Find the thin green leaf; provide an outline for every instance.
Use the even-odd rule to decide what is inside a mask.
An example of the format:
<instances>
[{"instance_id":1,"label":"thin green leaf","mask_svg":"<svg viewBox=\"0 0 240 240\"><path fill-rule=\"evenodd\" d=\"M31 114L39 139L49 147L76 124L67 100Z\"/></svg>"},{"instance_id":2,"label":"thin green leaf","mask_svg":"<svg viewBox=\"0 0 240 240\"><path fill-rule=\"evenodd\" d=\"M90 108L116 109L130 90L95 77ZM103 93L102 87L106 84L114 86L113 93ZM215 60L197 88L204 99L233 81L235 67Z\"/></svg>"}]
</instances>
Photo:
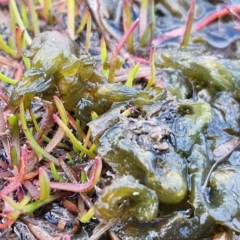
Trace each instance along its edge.
<instances>
[{"instance_id":1,"label":"thin green leaf","mask_svg":"<svg viewBox=\"0 0 240 240\"><path fill-rule=\"evenodd\" d=\"M50 165L51 172L53 176L53 178L57 181L62 182L64 180L60 174L58 172L53 162L51 162Z\"/></svg>"},{"instance_id":2,"label":"thin green leaf","mask_svg":"<svg viewBox=\"0 0 240 240\"><path fill-rule=\"evenodd\" d=\"M124 31L125 33L130 27L132 23L131 9L131 5L132 5L131 1L125 0L124 0L123 7L123 19L124 25L123 23ZM127 46L128 52L133 54L134 53L133 40L133 34L131 33L128 38L127 41Z\"/></svg>"},{"instance_id":3,"label":"thin green leaf","mask_svg":"<svg viewBox=\"0 0 240 240\"><path fill-rule=\"evenodd\" d=\"M66 157L72 165L73 163L74 165L74 160L73 159L69 153L68 154L67 152Z\"/></svg>"},{"instance_id":4,"label":"thin green leaf","mask_svg":"<svg viewBox=\"0 0 240 240\"><path fill-rule=\"evenodd\" d=\"M50 137L49 139L46 135L42 134L42 132L37 122L36 118L32 109L30 109L30 115L34 126L36 131L37 131L37 133L41 134L42 139L46 142L50 142Z\"/></svg>"},{"instance_id":5,"label":"thin green leaf","mask_svg":"<svg viewBox=\"0 0 240 240\"><path fill-rule=\"evenodd\" d=\"M29 69L30 69L31 65L30 59L23 56L22 57L23 61L26 68ZM26 36L24 33L22 36L22 42L21 40L22 47L21 45L22 49L24 49L26 48L26 44L27 40L26 41Z\"/></svg>"},{"instance_id":6,"label":"thin green leaf","mask_svg":"<svg viewBox=\"0 0 240 240\"><path fill-rule=\"evenodd\" d=\"M14 201L11 197L4 195L3 194L2 198L12 209L16 211L21 209L22 206L18 203Z\"/></svg>"},{"instance_id":7,"label":"thin green leaf","mask_svg":"<svg viewBox=\"0 0 240 240\"><path fill-rule=\"evenodd\" d=\"M150 57L150 63L151 73L150 78L148 82L146 88L145 86L145 90L147 90L154 84L155 80L155 71L154 56L154 51L155 53L154 47L151 48Z\"/></svg>"},{"instance_id":8,"label":"thin green leaf","mask_svg":"<svg viewBox=\"0 0 240 240\"><path fill-rule=\"evenodd\" d=\"M129 115L133 112L133 108L131 107L127 109L120 114L126 117L131 116Z\"/></svg>"},{"instance_id":9,"label":"thin green leaf","mask_svg":"<svg viewBox=\"0 0 240 240\"><path fill-rule=\"evenodd\" d=\"M30 113L31 119L35 128L35 129L39 135L40 133L41 135L41 139L47 143L49 143L54 139L51 139L44 134L42 134L42 130L40 128L38 123L37 122L36 118L32 109L30 109ZM58 142L56 146L67 149L69 149L69 148L66 144L59 142ZM48 152L52 151L50 150L48 151L49 146L48 144L45 148L46 151ZM54 134L58 135L58 138L60 138L60 133L57 132Z\"/></svg>"},{"instance_id":10,"label":"thin green leaf","mask_svg":"<svg viewBox=\"0 0 240 240\"><path fill-rule=\"evenodd\" d=\"M31 0L27 0L29 11L30 9L30 14L32 22L33 29L35 36L39 35L40 33L39 23L38 16L35 9L34 3L35 2Z\"/></svg>"},{"instance_id":11,"label":"thin green leaf","mask_svg":"<svg viewBox=\"0 0 240 240\"><path fill-rule=\"evenodd\" d=\"M30 202L31 198L31 196L29 192L28 191L27 195L25 195L21 201L18 203L22 206L25 206L26 205Z\"/></svg>"},{"instance_id":12,"label":"thin green leaf","mask_svg":"<svg viewBox=\"0 0 240 240\"><path fill-rule=\"evenodd\" d=\"M49 196L49 197L43 201L36 201L31 203L27 205L22 207L22 214L28 214L32 213L36 210L43 206L48 204L58 199L60 199L66 195L66 193L58 193L60 194L50 195Z\"/></svg>"},{"instance_id":13,"label":"thin green leaf","mask_svg":"<svg viewBox=\"0 0 240 240\"><path fill-rule=\"evenodd\" d=\"M20 3L20 7L22 19L24 24L28 30L32 30L32 27L30 23L27 11L27 8L25 4L24 3Z\"/></svg>"},{"instance_id":14,"label":"thin green leaf","mask_svg":"<svg viewBox=\"0 0 240 240\"><path fill-rule=\"evenodd\" d=\"M152 29L151 27L152 23L150 23L145 30L142 37L141 38L139 43L140 47L144 47L148 42L148 41L150 38L150 34Z\"/></svg>"},{"instance_id":15,"label":"thin green leaf","mask_svg":"<svg viewBox=\"0 0 240 240\"><path fill-rule=\"evenodd\" d=\"M17 81L8 77L7 77L0 72L0 80L1 80L7 83L12 84L16 84L17 82Z\"/></svg>"},{"instance_id":16,"label":"thin green leaf","mask_svg":"<svg viewBox=\"0 0 240 240\"><path fill-rule=\"evenodd\" d=\"M20 157L20 130L18 122L18 118L13 114L12 114L8 117L8 121L10 128L11 136L12 138L12 142L14 150L11 150L14 152L11 152L12 162L14 164L19 167L18 164L18 160ZM16 158L18 159L15 159Z\"/></svg>"},{"instance_id":17,"label":"thin green leaf","mask_svg":"<svg viewBox=\"0 0 240 240\"><path fill-rule=\"evenodd\" d=\"M75 35L75 1L73 0L68 0L67 3L67 20L68 32L71 38L73 39Z\"/></svg>"},{"instance_id":18,"label":"thin green leaf","mask_svg":"<svg viewBox=\"0 0 240 240\"><path fill-rule=\"evenodd\" d=\"M8 46L4 41L2 37L2 35L0 35L0 48L6 52L7 53L13 56L16 55L16 50Z\"/></svg>"},{"instance_id":19,"label":"thin green leaf","mask_svg":"<svg viewBox=\"0 0 240 240\"><path fill-rule=\"evenodd\" d=\"M72 142L78 149L91 157L94 157L95 155L95 154L83 146L72 133L70 130L61 120L55 113L53 116L53 118L58 125L65 131L66 135L70 138Z\"/></svg>"},{"instance_id":20,"label":"thin green leaf","mask_svg":"<svg viewBox=\"0 0 240 240\"><path fill-rule=\"evenodd\" d=\"M20 166L18 162L18 158L17 151L15 147L16 146L11 146L10 149L10 153L12 165L17 167L18 169Z\"/></svg>"},{"instance_id":21,"label":"thin green leaf","mask_svg":"<svg viewBox=\"0 0 240 240\"><path fill-rule=\"evenodd\" d=\"M56 96L53 96L53 98L59 113L62 120L65 125L68 125L68 117L63 104L61 100Z\"/></svg>"},{"instance_id":22,"label":"thin green leaf","mask_svg":"<svg viewBox=\"0 0 240 240\"><path fill-rule=\"evenodd\" d=\"M86 148L88 145L90 141L91 133L91 131L89 127L86 137L85 136L85 140L83 146L84 147ZM84 152L81 152L80 157L79 155L80 161L81 161L84 154Z\"/></svg>"},{"instance_id":23,"label":"thin green leaf","mask_svg":"<svg viewBox=\"0 0 240 240\"><path fill-rule=\"evenodd\" d=\"M129 36L134 30L137 26L139 22L139 19L136 19L132 24L129 29L125 32L123 36L117 45L112 55L112 57L110 63L109 73L108 82L113 84L115 76L115 72L117 61L117 57L119 53L119 52L127 40Z\"/></svg>"},{"instance_id":24,"label":"thin green leaf","mask_svg":"<svg viewBox=\"0 0 240 240\"><path fill-rule=\"evenodd\" d=\"M22 127L23 131L29 142L32 147L37 154L42 156L49 160L50 161L55 162L53 163L59 166L59 162L58 159L57 159L51 155L42 148L39 145L36 141L34 137L30 131L29 130L27 126L27 124L25 114L24 104L23 97L21 97L20 102L20 120L21 118Z\"/></svg>"},{"instance_id":25,"label":"thin green leaf","mask_svg":"<svg viewBox=\"0 0 240 240\"><path fill-rule=\"evenodd\" d=\"M103 36L101 38L101 60L102 66L107 60L107 49L105 40Z\"/></svg>"},{"instance_id":26,"label":"thin green leaf","mask_svg":"<svg viewBox=\"0 0 240 240\"><path fill-rule=\"evenodd\" d=\"M185 48L189 45L188 44L190 37L192 26L194 19L195 6L196 4L195 0L191 0L190 6L188 14L186 26L184 34L182 44L181 42L181 47Z\"/></svg>"},{"instance_id":27,"label":"thin green leaf","mask_svg":"<svg viewBox=\"0 0 240 240\"><path fill-rule=\"evenodd\" d=\"M82 183L86 183L88 181L86 172L84 171L82 171L81 174L81 181Z\"/></svg>"},{"instance_id":28,"label":"thin green leaf","mask_svg":"<svg viewBox=\"0 0 240 240\"><path fill-rule=\"evenodd\" d=\"M131 87L133 86L133 81L139 69L140 65L138 62L133 68L129 71L128 78L125 84L126 86Z\"/></svg>"},{"instance_id":29,"label":"thin green leaf","mask_svg":"<svg viewBox=\"0 0 240 240\"><path fill-rule=\"evenodd\" d=\"M41 167L39 169L39 178L40 192L40 196L39 200L42 201L46 200L49 197L50 193L50 181L48 176L45 170Z\"/></svg>"},{"instance_id":30,"label":"thin green leaf","mask_svg":"<svg viewBox=\"0 0 240 240\"><path fill-rule=\"evenodd\" d=\"M83 223L85 223L89 222L94 215L95 214L94 207L91 207L83 216L79 218L79 221Z\"/></svg>"},{"instance_id":31,"label":"thin green leaf","mask_svg":"<svg viewBox=\"0 0 240 240\"><path fill-rule=\"evenodd\" d=\"M76 126L77 130L76 128L77 137L79 141L82 141L82 133L80 121L78 118L76 121Z\"/></svg>"},{"instance_id":32,"label":"thin green leaf","mask_svg":"<svg viewBox=\"0 0 240 240\"><path fill-rule=\"evenodd\" d=\"M32 41L32 40L26 29L26 28L21 18L18 10L17 5L15 1L16 0L10 0L10 4L14 15L16 20L16 21L21 29L21 30L25 30L24 33L27 44L30 45Z\"/></svg>"},{"instance_id":33,"label":"thin green leaf","mask_svg":"<svg viewBox=\"0 0 240 240\"><path fill-rule=\"evenodd\" d=\"M43 6L44 10L43 10L45 17L46 15L47 21L48 23L52 23L53 22L52 7L52 0L44 0L44 4Z\"/></svg>"},{"instance_id":34,"label":"thin green leaf","mask_svg":"<svg viewBox=\"0 0 240 240\"><path fill-rule=\"evenodd\" d=\"M93 120L98 118L98 114L96 112L92 111L91 113L91 117Z\"/></svg>"},{"instance_id":35,"label":"thin green leaf","mask_svg":"<svg viewBox=\"0 0 240 240\"><path fill-rule=\"evenodd\" d=\"M101 38L101 55L102 71L103 75L107 78L108 78L109 68L108 70L105 66L107 59L107 49L105 40L103 36Z\"/></svg>"},{"instance_id":36,"label":"thin green leaf","mask_svg":"<svg viewBox=\"0 0 240 240\"><path fill-rule=\"evenodd\" d=\"M88 7L86 7L82 18L81 23L77 30L76 29L76 34L79 35L86 25L87 23L88 15L89 11Z\"/></svg>"}]
</instances>

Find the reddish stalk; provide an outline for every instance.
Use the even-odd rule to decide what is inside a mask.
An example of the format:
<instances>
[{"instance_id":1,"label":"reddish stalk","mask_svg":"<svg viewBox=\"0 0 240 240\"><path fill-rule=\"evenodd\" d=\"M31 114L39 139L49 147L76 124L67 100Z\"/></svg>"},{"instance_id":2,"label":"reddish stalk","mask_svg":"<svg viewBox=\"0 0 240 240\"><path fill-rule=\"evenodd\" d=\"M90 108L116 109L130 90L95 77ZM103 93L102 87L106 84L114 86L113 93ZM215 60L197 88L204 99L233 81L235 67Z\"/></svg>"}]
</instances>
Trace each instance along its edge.
<instances>
[{"instance_id":1,"label":"reddish stalk","mask_svg":"<svg viewBox=\"0 0 240 240\"><path fill-rule=\"evenodd\" d=\"M16 49L17 51L15 56L13 57L17 58L20 58L21 56L22 41L24 30L23 30L18 27L16 27L15 30L15 39Z\"/></svg>"},{"instance_id":2,"label":"reddish stalk","mask_svg":"<svg viewBox=\"0 0 240 240\"><path fill-rule=\"evenodd\" d=\"M129 37L129 36L134 30L137 26L139 22L139 19L138 19L134 21L130 27L124 34L120 41L117 45L113 53L110 63L109 72L109 76L108 80L111 84L112 83L114 82L115 72L116 67L117 57L119 53L119 52Z\"/></svg>"},{"instance_id":3,"label":"reddish stalk","mask_svg":"<svg viewBox=\"0 0 240 240\"><path fill-rule=\"evenodd\" d=\"M14 75L14 79L17 81L19 81L21 78L23 74L24 69L24 65L22 61L20 61L17 69L16 70L15 74Z\"/></svg>"},{"instance_id":4,"label":"reddish stalk","mask_svg":"<svg viewBox=\"0 0 240 240\"><path fill-rule=\"evenodd\" d=\"M100 157L96 157L91 171L91 175L90 180L86 183L66 183L54 182L50 182L50 187L54 189L69 191L74 192L85 192L93 188L98 180L100 176L102 167L102 161ZM39 181L35 181L36 185L40 186L39 185Z\"/></svg>"},{"instance_id":5,"label":"reddish stalk","mask_svg":"<svg viewBox=\"0 0 240 240\"><path fill-rule=\"evenodd\" d=\"M215 20L221 17L229 14L229 11L226 9L219 10L221 11L211 13L210 15L205 18L201 20L197 23L195 23L193 27L193 31L197 31L202 29L203 28L208 25ZM182 27L175 29L166 33L159 37L154 39L151 43L155 46L169 39L180 36L184 34L185 27ZM235 7L229 8L234 12L240 12L240 6L233 6Z\"/></svg>"},{"instance_id":6,"label":"reddish stalk","mask_svg":"<svg viewBox=\"0 0 240 240\"><path fill-rule=\"evenodd\" d=\"M229 9L226 5L225 7L229 12L236 20L240 22L240 16L233 11L231 10L233 9Z\"/></svg>"},{"instance_id":7,"label":"reddish stalk","mask_svg":"<svg viewBox=\"0 0 240 240\"><path fill-rule=\"evenodd\" d=\"M195 25L194 30L199 30L206 26L215 20L229 14L229 11L225 8L223 9L218 12L214 12L204 19L200 21L200 22ZM231 8L229 8L229 9L234 12L240 12L240 6L235 6Z\"/></svg>"},{"instance_id":8,"label":"reddish stalk","mask_svg":"<svg viewBox=\"0 0 240 240\"><path fill-rule=\"evenodd\" d=\"M0 98L2 98L9 107L9 99L5 93L1 92L0 93Z\"/></svg>"}]
</instances>

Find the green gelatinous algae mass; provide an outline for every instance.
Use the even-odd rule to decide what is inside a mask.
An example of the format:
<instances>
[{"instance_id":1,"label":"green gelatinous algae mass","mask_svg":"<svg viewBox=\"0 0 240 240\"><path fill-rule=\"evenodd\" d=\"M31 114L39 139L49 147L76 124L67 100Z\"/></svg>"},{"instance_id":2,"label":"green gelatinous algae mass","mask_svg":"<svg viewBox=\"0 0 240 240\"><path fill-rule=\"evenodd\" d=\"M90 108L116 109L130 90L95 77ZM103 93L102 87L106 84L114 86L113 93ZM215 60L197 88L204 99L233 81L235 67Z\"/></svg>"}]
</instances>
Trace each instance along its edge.
<instances>
[{"instance_id":1,"label":"green gelatinous algae mass","mask_svg":"<svg viewBox=\"0 0 240 240\"><path fill-rule=\"evenodd\" d=\"M137 90L131 87L127 87L126 85L118 84L104 84L98 89L97 93L96 93L98 97L103 97L107 96L108 99L114 102L119 102L129 100L135 97L137 97L136 96L138 92Z\"/></svg>"},{"instance_id":2,"label":"green gelatinous algae mass","mask_svg":"<svg viewBox=\"0 0 240 240\"><path fill-rule=\"evenodd\" d=\"M133 87L127 87L126 85L118 84L103 84L103 85L99 87L98 91L96 93L96 97L99 98L105 98L110 101L115 102L130 101L130 103L136 106L140 107L144 105L151 105L158 101L162 100L166 98L166 91L164 91L159 87L153 87L149 90L147 91L141 90L137 90Z\"/></svg>"},{"instance_id":3,"label":"green gelatinous algae mass","mask_svg":"<svg viewBox=\"0 0 240 240\"><path fill-rule=\"evenodd\" d=\"M38 35L33 41L29 49L23 51L24 56L31 59L31 67L35 69L42 69L45 73L49 75L59 73L65 76L74 76L77 72L82 71L83 80L89 78L93 71L94 66L94 61L92 57L85 52L81 51L76 43L67 36L56 31L47 31Z\"/></svg>"},{"instance_id":4,"label":"green gelatinous algae mass","mask_svg":"<svg viewBox=\"0 0 240 240\"><path fill-rule=\"evenodd\" d=\"M208 156L207 142L203 135L201 134L198 140L199 144L195 144L190 157L191 165L189 169L191 178L189 187L190 195L189 200L192 206L192 211L190 215L186 212L182 211L165 216L159 219L145 223L142 224L138 222L132 221L125 222L121 228L117 231L119 237L124 240L134 239L165 240L197 240L202 239L210 233L215 227L214 219L208 214L209 207L205 195L201 191L201 187L209 168L210 162Z\"/></svg>"},{"instance_id":5,"label":"green gelatinous algae mass","mask_svg":"<svg viewBox=\"0 0 240 240\"><path fill-rule=\"evenodd\" d=\"M93 142L97 144L99 139L107 129L118 123L121 117L121 111L127 110L126 109L126 107L124 103L119 103L117 104L105 113L100 116L87 124L89 127L91 131L91 136L93 140Z\"/></svg>"},{"instance_id":6,"label":"green gelatinous algae mass","mask_svg":"<svg viewBox=\"0 0 240 240\"><path fill-rule=\"evenodd\" d=\"M188 52L183 51L169 50L163 50L161 49L155 53L155 63L157 67L166 68L170 67L180 71L186 76L193 78L198 80L200 84L208 85L209 88L217 89L226 91L230 91L234 90L234 84L235 80L231 72L228 71L226 67L222 64L218 62L212 60L206 59L208 58L197 57Z\"/></svg>"},{"instance_id":7,"label":"green gelatinous algae mass","mask_svg":"<svg viewBox=\"0 0 240 240\"><path fill-rule=\"evenodd\" d=\"M137 182L135 179L130 176L124 176L124 177L116 179L114 181L110 186L105 187L100 196L94 205L94 208L98 216L105 220L108 220L112 218L117 218L122 217L124 218L135 217L140 220L152 220L157 215L158 209L158 200L156 192ZM126 201L128 201L125 207L124 205L122 209L118 207Z\"/></svg>"},{"instance_id":8,"label":"green gelatinous algae mass","mask_svg":"<svg viewBox=\"0 0 240 240\"><path fill-rule=\"evenodd\" d=\"M225 165L221 165L213 172L210 181L210 185L211 189L210 194L210 200L209 198L211 208L209 209L209 213L214 220L222 225L226 226L235 231L240 232L240 190L239 186L240 174L240 166Z\"/></svg>"},{"instance_id":9,"label":"green gelatinous algae mass","mask_svg":"<svg viewBox=\"0 0 240 240\"><path fill-rule=\"evenodd\" d=\"M95 111L99 116L111 108L112 102L121 102L129 100L136 101L136 105L143 104L151 104L162 97L161 88L156 87L148 91L139 91L134 88L130 88L124 85L118 84L108 84L107 80L101 73L96 70L94 60L92 56L86 52L82 51L74 41L68 36L56 31L48 31L40 34L34 39L29 49L23 51L23 55L31 60L31 69L27 70L20 81L14 86L10 96L10 102L12 106L17 106L19 102L19 98L23 95L25 104L29 106L32 98L36 95L46 100L52 101L52 95L60 96L66 110L72 110L76 112L78 118L86 122L91 121L91 112Z\"/></svg>"},{"instance_id":10,"label":"green gelatinous algae mass","mask_svg":"<svg viewBox=\"0 0 240 240\"><path fill-rule=\"evenodd\" d=\"M187 77L178 71L172 70L170 69L163 72L162 73L163 82L165 83L169 92L178 99L187 99L191 97L192 95L192 85L190 81L188 81Z\"/></svg>"},{"instance_id":11,"label":"green gelatinous algae mass","mask_svg":"<svg viewBox=\"0 0 240 240\"><path fill-rule=\"evenodd\" d=\"M179 114L182 116L178 118L174 133L176 137L177 146L177 150L186 154L188 154L193 145L198 137L198 136L208 125L211 122L212 118L212 112L211 107L208 103L204 102L181 101L180 103L177 103L178 109Z\"/></svg>"},{"instance_id":12,"label":"green gelatinous algae mass","mask_svg":"<svg viewBox=\"0 0 240 240\"><path fill-rule=\"evenodd\" d=\"M168 138L170 133L168 127L165 125L157 122L156 119L146 120L137 120L129 118L128 117L107 130L99 140L99 144L96 152L111 166L118 176L130 175L137 179L151 189L155 190L158 196L159 201L163 203L175 204L181 202L185 197L187 192L186 163L185 159L175 152L173 148L165 138Z\"/></svg>"},{"instance_id":13,"label":"green gelatinous algae mass","mask_svg":"<svg viewBox=\"0 0 240 240\"><path fill-rule=\"evenodd\" d=\"M25 103L29 105L32 97L37 94L44 99L51 100L53 95L59 96L62 100L66 110L76 110L79 118L86 121L90 121L90 112L96 110L97 114L102 114L104 112L111 106L110 102L103 98L100 99L95 97L95 94L100 85L107 83L106 78L101 74L95 70L94 61L92 57L88 53L81 51L76 43L72 39L65 35L55 31L42 33L34 39L29 49L23 51L24 56L30 58L31 62L31 68L25 72L21 80L17 83L12 92L10 98L10 102L12 106L17 106L20 96L24 95L25 99Z\"/></svg>"}]
</instances>

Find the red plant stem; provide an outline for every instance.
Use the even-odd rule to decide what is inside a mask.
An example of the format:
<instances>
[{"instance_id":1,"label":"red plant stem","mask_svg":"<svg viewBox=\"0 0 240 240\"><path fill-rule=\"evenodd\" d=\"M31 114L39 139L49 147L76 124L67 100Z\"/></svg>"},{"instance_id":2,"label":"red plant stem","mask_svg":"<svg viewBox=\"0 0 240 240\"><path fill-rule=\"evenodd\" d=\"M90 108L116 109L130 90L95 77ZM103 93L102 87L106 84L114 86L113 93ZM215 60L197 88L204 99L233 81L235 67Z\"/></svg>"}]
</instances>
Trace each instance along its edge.
<instances>
[{"instance_id":1,"label":"red plant stem","mask_svg":"<svg viewBox=\"0 0 240 240\"><path fill-rule=\"evenodd\" d=\"M149 60L148 60L138 57L132 55L131 58L137 62L141 64L145 64L148 65L149 64Z\"/></svg>"},{"instance_id":2,"label":"red plant stem","mask_svg":"<svg viewBox=\"0 0 240 240\"><path fill-rule=\"evenodd\" d=\"M215 12L209 15L209 16L202 20L198 23L195 25L194 30L199 30L211 23L212 21L216 20L216 19L224 16L229 14L229 11L225 8L219 11L220 12ZM240 6L235 6L231 8L229 8L229 9L234 12L240 12Z\"/></svg>"},{"instance_id":3,"label":"red plant stem","mask_svg":"<svg viewBox=\"0 0 240 240\"><path fill-rule=\"evenodd\" d=\"M127 40L129 36L134 30L137 26L139 22L139 19L136 19L125 33L118 44L117 45L115 50L116 52L117 55Z\"/></svg>"},{"instance_id":4,"label":"red plant stem","mask_svg":"<svg viewBox=\"0 0 240 240\"><path fill-rule=\"evenodd\" d=\"M212 22L220 17L224 16L229 14L229 11L226 9L219 10L221 11L211 13L210 15L205 18L201 20L193 26L193 31L197 31L203 28ZM167 40L175 37L180 36L184 34L185 27L182 27L178 28L168 32L165 34L153 40L152 43L155 46ZM233 6L235 7L229 8L234 12L240 12L240 6Z\"/></svg>"},{"instance_id":5,"label":"red plant stem","mask_svg":"<svg viewBox=\"0 0 240 240\"><path fill-rule=\"evenodd\" d=\"M16 190L20 185L21 187L22 182L24 178L25 173L26 173L27 155L27 147L25 144L22 148L21 157L21 165L20 170L9 184L3 188L0 192L0 200L2 196L5 195L5 196Z\"/></svg>"},{"instance_id":6,"label":"red plant stem","mask_svg":"<svg viewBox=\"0 0 240 240\"><path fill-rule=\"evenodd\" d=\"M236 20L240 22L240 16L234 12L233 13L232 9L229 9L226 5L225 7L229 12Z\"/></svg>"},{"instance_id":7,"label":"red plant stem","mask_svg":"<svg viewBox=\"0 0 240 240\"><path fill-rule=\"evenodd\" d=\"M9 98L6 96L7 95L2 92L0 92L0 98L2 98L9 107Z\"/></svg>"},{"instance_id":8,"label":"red plant stem","mask_svg":"<svg viewBox=\"0 0 240 240\"><path fill-rule=\"evenodd\" d=\"M100 174L102 167L102 161L100 157L96 157L92 168L91 173L92 173L90 179L87 183L66 183L54 182L50 182L50 187L54 189L65 190L65 191L78 192L85 192L91 189L92 188L96 178L98 178ZM39 181L35 181L35 184L39 186Z\"/></svg>"},{"instance_id":9,"label":"red plant stem","mask_svg":"<svg viewBox=\"0 0 240 240\"><path fill-rule=\"evenodd\" d=\"M23 74L24 68L23 61L20 61L17 69L14 75L14 79L17 81L19 81L21 78Z\"/></svg>"},{"instance_id":10,"label":"red plant stem","mask_svg":"<svg viewBox=\"0 0 240 240\"><path fill-rule=\"evenodd\" d=\"M21 57L21 49L22 45L21 47L22 43L22 36L24 32L24 30L20 29L22 28L16 27L15 30L15 38L16 50L17 48L16 56L14 57L18 58Z\"/></svg>"},{"instance_id":11,"label":"red plant stem","mask_svg":"<svg viewBox=\"0 0 240 240\"><path fill-rule=\"evenodd\" d=\"M117 55L118 57L119 52L127 40L129 36L134 30L137 26L139 22L139 19L136 19L129 28L124 34L120 41L117 45L114 51L110 62L109 73L109 77L108 79L110 83L114 83L115 71L117 59Z\"/></svg>"}]
</instances>

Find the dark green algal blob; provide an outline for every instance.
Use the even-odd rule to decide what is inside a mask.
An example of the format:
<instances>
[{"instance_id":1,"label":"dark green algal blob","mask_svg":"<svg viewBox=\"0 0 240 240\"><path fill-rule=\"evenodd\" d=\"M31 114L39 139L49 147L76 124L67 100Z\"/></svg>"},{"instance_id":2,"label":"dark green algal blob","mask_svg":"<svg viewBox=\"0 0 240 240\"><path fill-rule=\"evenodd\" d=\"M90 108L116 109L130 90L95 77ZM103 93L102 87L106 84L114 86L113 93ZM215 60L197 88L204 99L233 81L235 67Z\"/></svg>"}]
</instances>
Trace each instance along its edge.
<instances>
[{"instance_id":1,"label":"dark green algal blob","mask_svg":"<svg viewBox=\"0 0 240 240\"><path fill-rule=\"evenodd\" d=\"M202 239L209 236L215 227L214 219L208 214L209 207L205 195L201 191L201 187L210 166L210 162L208 156L209 149L207 149L206 139L200 134L199 144L195 144L190 157L191 163L189 170L191 179L189 188L190 194L189 200L193 209L190 214L186 211L181 211L166 215L159 219L154 219L154 221L146 222L142 223L130 220L123 223L122 227L117 231L117 235L124 240L144 239L155 240L190 240L188 239L197 240Z\"/></svg>"},{"instance_id":2,"label":"dark green algal blob","mask_svg":"<svg viewBox=\"0 0 240 240\"><path fill-rule=\"evenodd\" d=\"M151 220L156 217L158 210L158 200L156 192L139 183L133 178L129 176L126 176L121 178L115 179L111 185L105 187L98 199L94 205L94 209L99 217L105 220L122 217L124 218L135 217L140 220ZM126 206L123 206L123 209L119 206L127 200Z\"/></svg>"},{"instance_id":3,"label":"dark green algal blob","mask_svg":"<svg viewBox=\"0 0 240 240\"><path fill-rule=\"evenodd\" d=\"M178 151L188 156L190 151L192 147L195 143L200 133L205 130L212 119L212 114L211 107L208 103L204 102L181 101L180 103L177 103L178 109L180 116L177 120L175 124L174 130L174 134L176 138L176 147Z\"/></svg>"},{"instance_id":4,"label":"dark green algal blob","mask_svg":"<svg viewBox=\"0 0 240 240\"><path fill-rule=\"evenodd\" d=\"M240 175L240 166L221 165L213 172L210 181L210 185L209 183L211 189L210 194L210 200L209 198L211 208L209 211L209 213L214 220L222 225L226 226L235 231L240 232L240 189L239 185Z\"/></svg>"},{"instance_id":5,"label":"dark green algal blob","mask_svg":"<svg viewBox=\"0 0 240 240\"><path fill-rule=\"evenodd\" d=\"M37 95L43 99L52 101L53 95L60 96L66 110L76 112L77 118L86 122L91 121L91 112L93 111L100 115L110 109L113 102L118 102L129 101L137 106L145 104L149 105L165 97L160 88L155 87L148 91L140 91L121 84L109 84L106 78L99 72L95 69L95 61L91 55L79 49L78 45L68 36L56 31L47 31L38 35L33 41L29 49L23 51L23 55L31 60L31 69L27 70L20 81L14 86L10 96L10 102L13 107L18 105L20 97L24 95L25 106L29 106L33 97Z\"/></svg>"},{"instance_id":6,"label":"dark green algal blob","mask_svg":"<svg viewBox=\"0 0 240 240\"><path fill-rule=\"evenodd\" d=\"M164 68L168 68L170 67L180 71L186 76L196 79L200 85L206 85L216 93L216 89L223 91L234 91L234 85L235 79L232 73L222 64L216 61L210 60L206 58L200 57L195 56L190 53L185 51L171 50L163 50L161 49L155 53L155 63L157 67Z\"/></svg>"},{"instance_id":7,"label":"dark green algal blob","mask_svg":"<svg viewBox=\"0 0 240 240\"><path fill-rule=\"evenodd\" d=\"M154 119L147 120L141 119L136 120L129 118L122 119L122 122L119 123L108 129L99 140L99 144L97 148L97 152L113 169L118 176L130 175L137 179L148 187L156 191L160 202L164 203L173 204L181 202L184 198L187 192L186 165L186 160L177 154L169 142L164 139L169 137L170 132L167 126L158 122Z\"/></svg>"}]
</instances>

